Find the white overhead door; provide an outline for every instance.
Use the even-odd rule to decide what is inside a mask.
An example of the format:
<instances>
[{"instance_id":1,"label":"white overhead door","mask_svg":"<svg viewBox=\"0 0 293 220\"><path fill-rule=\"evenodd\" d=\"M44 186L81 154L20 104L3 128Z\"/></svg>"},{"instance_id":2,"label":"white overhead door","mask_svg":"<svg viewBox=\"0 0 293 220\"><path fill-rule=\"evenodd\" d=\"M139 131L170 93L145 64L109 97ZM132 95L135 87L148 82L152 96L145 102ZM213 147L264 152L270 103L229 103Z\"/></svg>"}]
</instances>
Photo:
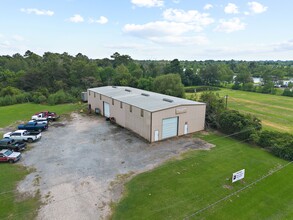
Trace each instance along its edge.
<instances>
[{"instance_id":1,"label":"white overhead door","mask_svg":"<svg viewBox=\"0 0 293 220\"><path fill-rule=\"evenodd\" d=\"M163 119L162 135L162 139L168 138L171 137L177 136L178 126L178 117L175 117L171 118Z\"/></svg>"},{"instance_id":2,"label":"white overhead door","mask_svg":"<svg viewBox=\"0 0 293 220\"><path fill-rule=\"evenodd\" d=\"M104 116L108 118L110 117L110 107L108 103L104 102Z\"/></svg>"}]
</instances>

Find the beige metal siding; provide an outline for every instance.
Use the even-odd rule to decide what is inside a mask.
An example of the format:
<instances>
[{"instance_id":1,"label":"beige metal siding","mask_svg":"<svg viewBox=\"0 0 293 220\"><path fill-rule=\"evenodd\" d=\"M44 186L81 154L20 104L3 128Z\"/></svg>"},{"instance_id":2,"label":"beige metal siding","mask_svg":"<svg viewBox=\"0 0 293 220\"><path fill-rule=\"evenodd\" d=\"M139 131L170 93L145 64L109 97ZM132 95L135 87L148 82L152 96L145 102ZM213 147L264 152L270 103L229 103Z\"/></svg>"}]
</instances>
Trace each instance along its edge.
<instances>
[{"instance_id":1,"label":"beige metal siding","mask_svg":"<svg viewBox=\"0 0 293 220\"><path fill-rule=\"evenodd\" d=\"M100 100L100 94L96 93L96 95L95 96L93 91L89 92L88 90L88 104L91 104L92 111L95 111L95 108L99 108L101 112L102 115L104 115L103 108L103 102L105 102L109 103L110 109L110 117L114 117L116 119L116 123L120 125L121 126L133 131L142 137L149 141L150 141L150 126L151 118L150 120L151 115L150 112L143 110L143 118L141 115L141 109L138 108L134 106L132 106L132 112L130 112L130 105L123 103L122 104L122 109L121 106L121 102L117 100L114 100L114 105L112 105L112 98L107 97L103 95L102 96L102 100Z\"/></svg>"},{"instance_id":2,"label":"beige metal siding","mask_svg":"<svg viewBox=\"0 0 293 220\"><path fill-rule=\"evenodd\" d=\"M124 104L125 108L125 118L126 122L125 123L125 127L133 131L138 134L142 137L149 141L150 141L150 124L151 118L150 120L151 115L150 112L144 110L143 117L141 115L141 109L134 106L132 106L132 112L130 112L130 105L126 104Z\"/></svg>"},{"instance_id":3,"label":"beige metal siding","mask_svg":"<svg viewBox=\"0 0 293 220\"><path fill-rule=\"evenodd\" d=\"M104 95L101 95L101 100L99 92L98 94L88 90L88 104L91 104L92 111L95 111L95 108L99 108L102 115L104 115L103 108L103 101L109 103L110 109L110 117L115 117L116 123L126 128L131 130L147 140L154 143L155 131L158 130L159 134L159 139L157 140L162 140L162 119L167 118L178 117L178 136L184 135L184 127L187 122L188 128L188 133L192 133L197 131L204 130L205 115L205 111L206 107L205 104L193 105L184 105L161 110L156 112L150 112L143 109L143 118L141 115L141 109L132 105L132 112L130 112L130 105L122 102L122 110L120 106L121 101L114 99L114 105L112 105L113 99L108 97Z\"/></svg>"},{"instance_id":4,"label":"beige metal siding","mask_svg":"<svg viewBox=\"0 0 293 220\"><path fill-rule=\"evenodd\" d=\"M154 140L155 131L158 130L159 132L159 140L162 140L162 120L165 118L170 118L178 116L178 136L184 135L184 127L187 122L188 128L188 133L193 133L197 131L204 130L205 112L205 105L193 105L191 106L184 106L176 107L159 111L158 112L154 112L152 118L152 133L151 142L155 141Z\"/></svg>"}]
</instances>

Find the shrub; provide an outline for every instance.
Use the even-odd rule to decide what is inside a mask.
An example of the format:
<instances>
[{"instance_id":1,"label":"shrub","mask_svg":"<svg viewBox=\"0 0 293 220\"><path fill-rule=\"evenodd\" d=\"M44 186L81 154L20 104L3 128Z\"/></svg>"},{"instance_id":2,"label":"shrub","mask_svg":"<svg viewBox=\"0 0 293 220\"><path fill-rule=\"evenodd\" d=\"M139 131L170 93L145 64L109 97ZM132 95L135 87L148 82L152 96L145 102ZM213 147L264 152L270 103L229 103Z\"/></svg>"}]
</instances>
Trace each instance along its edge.
<instances>
[{"instance_id":1,"label":"shrub","mask_svg":"<svg viewBox=\"0 0 293 220\"><path fill-rule=\"evenodd\" d=\"M185 88L185 92L190 93L194 93L194 90L196 90L196 92L209 91L218 91L221 89L217 87L207 86L195 86L193 87L187 87Z\"/></svg>"},{"instance_id":2,"label":"shrub","mask_svg":"<svg viewBox=\"0 0 293 220\"><path fill-rule=\"evenodd\" d=\"M260 135L258 142L259 145L264 148L268 150L278 157L288 160L293 160L293 135L288 133L284 133L273 131L262 131Z\"/></svg>"},{"instance_id":3,"label":"shrub","mask_svg":"<svg viewBox=\"0 0 293 220\"><path fill-rule=\"evenodd\" d=\"M241 114L240 112L233 110L227 110L223 112L222 112L219 118L219 126L221 131L227 134L235 134L234 136L239 139L241 140L248 141L253 141L258 139L258 133L261 129L262 128L261 121L257 118L256 117L249 114Z\"/></svg>"},{"instance_id":4,"label":"shrub","mask_svg":"<svg viewBox=\"0 0 293 220\"><path fill-rule=\"evenodd\" d=\"M292 89L290 90L289 88L285 88L287 89L284 89L284 91L282 95L285 96L293 97L293 90Z\"/></svg>"},{"instance_id":5,"label":"shrub","mask_svg":"<svg viewBox=\"0 0 293 220\"><path fill-rule=\"evenodd\" d=\"M66 93L62 90L57 91L56 93L49 95L48 100L48 104L53 105L58 104L69 103L75 101L75 98L70 95L71 94Z\"/></svg>"},{"instance_id":6,"label":"shrub","mask_svg":"<svg viewBox=\"0 0 293 220\"><path fill-rule=\"evenodd\" d=\"M255 91L255 88L253 83L251 82L249 83L247 83L242 86L242 90L247 91Z\"/></svg>"}]
</instances>

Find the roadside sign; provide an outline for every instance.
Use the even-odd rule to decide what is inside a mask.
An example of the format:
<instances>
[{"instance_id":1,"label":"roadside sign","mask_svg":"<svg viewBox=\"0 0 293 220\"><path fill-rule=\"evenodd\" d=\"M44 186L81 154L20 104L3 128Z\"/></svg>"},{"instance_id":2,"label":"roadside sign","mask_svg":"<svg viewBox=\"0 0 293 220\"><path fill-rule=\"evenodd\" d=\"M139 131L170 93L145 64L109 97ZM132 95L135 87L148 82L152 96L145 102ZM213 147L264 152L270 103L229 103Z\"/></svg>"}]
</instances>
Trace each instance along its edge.
<instances>
[{"instance_id":1,"label":"roadside sign","mask_svg":"<svg viewBox=\"0 0 293 220\"><path fill-rule=\"evenodd\" d=\"M233 183L244 178L245 174L245 169L241 169L243 170L238 171L234 173L233 172L232 179L232 183Z\"/></svg>"}]
</instances>

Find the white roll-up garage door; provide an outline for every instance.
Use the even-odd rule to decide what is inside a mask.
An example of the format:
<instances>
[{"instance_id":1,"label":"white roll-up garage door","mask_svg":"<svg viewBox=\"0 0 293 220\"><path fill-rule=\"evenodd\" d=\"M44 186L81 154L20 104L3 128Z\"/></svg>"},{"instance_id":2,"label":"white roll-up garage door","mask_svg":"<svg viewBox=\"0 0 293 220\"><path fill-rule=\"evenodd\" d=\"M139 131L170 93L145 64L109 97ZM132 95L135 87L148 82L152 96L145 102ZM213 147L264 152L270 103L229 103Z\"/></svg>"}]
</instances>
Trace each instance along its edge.
<instances>
[{"instance_id":1,"label":"white roll-up garage door","mask_svg":"<svg viewBox=\"0 0 293 220\"><path fill-rule=\"evenodd\" d=\"M104 116L108 118L110 117L110 107L108 103L104 102Z\"/></svg>"},{"instance_id":2,"label":"white roll-up garage door","mask_svg":"<svg viewBox=\"0 0 293 220\"><path fill-rule=\"evenodd\" d=\"M177 136L178 126L178 117L175 117L171 118L163 119L162 124L163 124L162 129L162 139L168 138L171 137Z\"/></svg>"}]
</instances>

